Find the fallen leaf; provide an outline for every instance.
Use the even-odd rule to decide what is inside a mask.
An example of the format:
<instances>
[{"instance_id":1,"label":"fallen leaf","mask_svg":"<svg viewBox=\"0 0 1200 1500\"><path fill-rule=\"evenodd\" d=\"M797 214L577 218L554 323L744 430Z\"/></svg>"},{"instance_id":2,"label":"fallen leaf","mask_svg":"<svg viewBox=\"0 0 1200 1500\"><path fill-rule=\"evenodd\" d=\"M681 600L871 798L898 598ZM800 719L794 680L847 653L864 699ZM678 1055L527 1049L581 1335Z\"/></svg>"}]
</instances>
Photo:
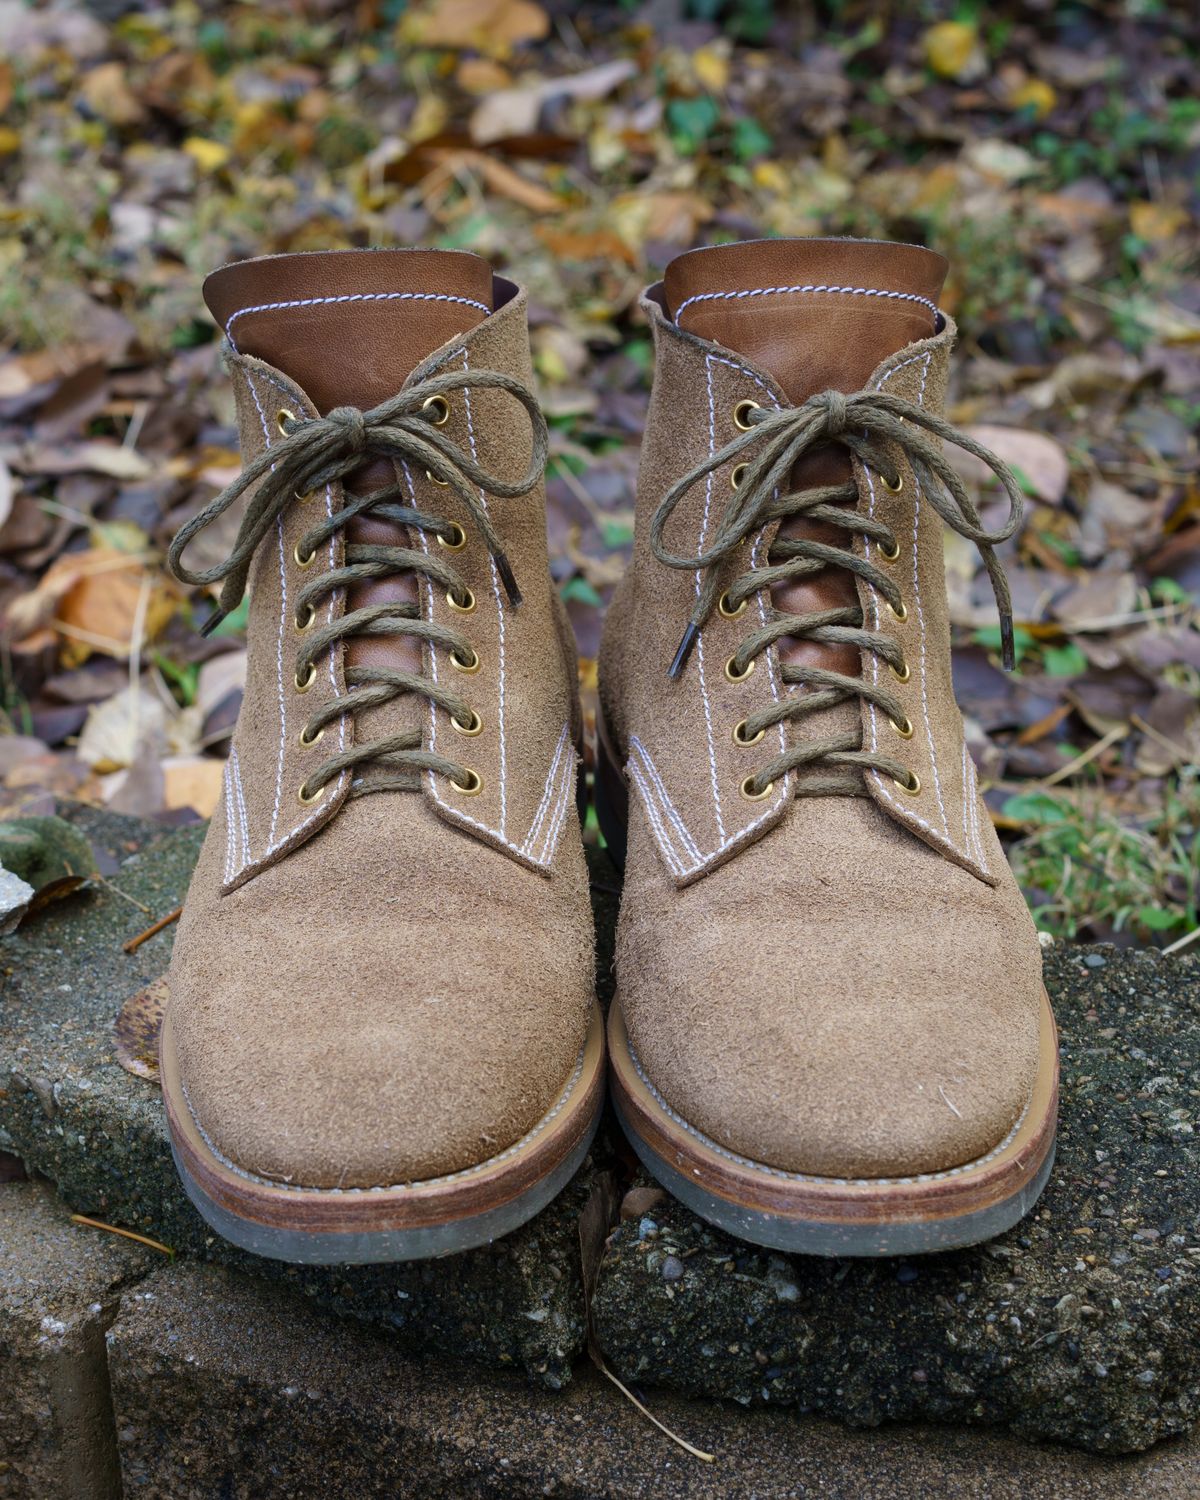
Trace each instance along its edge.
<instances>
[{"instance_id":1,"label":"fallen leaf","mask_svg":"<svg viewBox=\"0 0 1200 1500\"><path fill-rule=\"evenodd\" d=\"M124 1069L135 1076L154 1083L159 1083L159 1042L162 1024L169 997L167 976L165 974L127 998L114 1022L114 1047L117 1060Z\"/></svg>"},{"instance_id":2,"label":"fallen leaf","mask_svg":"<svg viewBox=\"0 0 1200 1500\"><path fill-rule=\"evenodd\" d=\"M139 745L149 740L157 744L161 752L166 746L167 712L158 696L139 686L126 688L107 701L90 709L77 748L78 758L98 773L104 774L127 768L134 761Z\"/></svg>"},{"instance_id":3,"label":"fallen leaf","mask_svg":"<svg viewBox=\"0 0 1200 1500\"><path fill-rule=\"evenodd\" d=\"M509 56L516 45L545 37L551 28L547 12L531 0L435 0L430 4L414 8L400 22L402 37L423 46L478 51L488 56L502 58Z\"/></svg>"},{"instance_id":4,"label":"fallen leaf","mask_svg":"<svg viewBox=\"0 0 1200 1500\"><path fill-rule=\"evenodd\" d=\"M34 910L76 891L96 874L95 856L89 842L79 830L65 820L56 816L16 817L0 823L0 865L32 887L33 894L29 909Z\"/></svg>"},{"instance_id":5,"label":"fallen leaf","mask_svg":"<svg viewBox=\"0 0 1200 1500\"><path fill-rule=\"evenodd\" d=\"M922 44L926 61L931 70L939 77L960 82L971 81L984 75L987 70L986 56L980 47L977 29L972 23L951 20L935 24L926 31Z\"/></svg>"},{"instance_id":6,"label":"fallen leaf","mask_svg":"<svg viewBox=\"0 0 1200 1500\"><path fill-rule=\"evenodd\" d=\"M1018 480L1032 495L1046 504L1058 505L1065 495L1069 478L1069 463L1066 452L1056 440L1043 433L1024 429L987 424L972 424L963 429L974 440L993 452L1016 472ZM981 460L953 445L948 445L947 455L954 468L966 479L979 483L994 477L989 467Z\"/></svg>"},{"instance_id":7,"label":"fallen leaf","mask_svg":"<svg viewBox=\"0 0 1200 1500\"><path fill-rule=\"evenodd\" d=\"M505 89L486 98L472 114L469 127L472 140L481 146L503 138L533 134L541 112L547 101L560 98L594 101L604 98L622 83L637 75L637 66L632 60L619 60L576 73Z\"/></svg>"},{"instance_id":8,"label":"fallen leaf","mask_svg":"<svg viewBox=\"0 0 1200 1500\"><path fill-rule=\"evenodd\" d=\"M171 757L162 762L164 785L164 805L168 810L190 808L206 819L212 815L221 796L224 767L223 762L210 756L199 755L188 757Z\"/></svg>"}]
</instances>

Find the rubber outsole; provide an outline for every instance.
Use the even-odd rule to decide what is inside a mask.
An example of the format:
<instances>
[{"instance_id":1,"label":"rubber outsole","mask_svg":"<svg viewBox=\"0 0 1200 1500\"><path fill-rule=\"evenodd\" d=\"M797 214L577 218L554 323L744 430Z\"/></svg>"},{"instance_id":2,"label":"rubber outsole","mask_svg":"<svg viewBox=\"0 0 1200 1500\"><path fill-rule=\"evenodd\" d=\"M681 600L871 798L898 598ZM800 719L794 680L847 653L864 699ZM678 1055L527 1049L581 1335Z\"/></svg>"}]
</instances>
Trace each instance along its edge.
<instances>
[{"instance_id":1,"label":"rubber outsole","mask_svg":"<svg viewBox=\"0 0 1200 1500\"><path fill-rule=\"evenodd\" d=\"M1047 1183L1054 1159L1058 1092L1057 1035L1047 996L1043 1002L1039 1071L1028 1107L1003 1142L981 1159L945 1170L889 1179L825 1178L783 1171L730 1152L682 1119L649 1084L630 1047L618 1001L614 1001L609 1020L610 1077L616 1113L635 1151L650 1174L703 1219L736 1236L773 1249L824 1256L870 1257L925 1254L968 1246L996 1237L1030 1212Z\"/></svg>"},{"instance_id":2,"label":"rubber outsole","mask_svg":"<svg viewBox=\"0 0 1200 1500\"><path fill-rule=\"evenodd\" d=\"M516 1144L478 1166L431 1180L362 1189L309 1188L273 1182L243 1170L220 1154L203 1132L190 1107L179 1075L168 1011L160 1046L161 1073L172 1151L185 1191L206 1222L225 1240L256 1255L297 1264L358 1264L412 1261L458 1253L488 1244L521 1226L550 1203L582 1165L598 1125L603 1105L605 1072L603 1023L596 1009L574 1075L551 1111Z\"/></svg>"}]
</instances>

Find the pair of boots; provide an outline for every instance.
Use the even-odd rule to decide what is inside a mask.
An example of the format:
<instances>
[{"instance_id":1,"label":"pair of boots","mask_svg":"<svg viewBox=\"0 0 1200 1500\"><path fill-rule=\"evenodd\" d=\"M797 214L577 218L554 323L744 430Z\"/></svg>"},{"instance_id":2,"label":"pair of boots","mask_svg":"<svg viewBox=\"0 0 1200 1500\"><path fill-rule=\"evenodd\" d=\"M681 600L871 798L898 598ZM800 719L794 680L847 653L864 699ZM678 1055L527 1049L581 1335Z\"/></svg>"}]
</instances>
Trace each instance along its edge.
<instances>
[{"instance_id":1,"label":"pair of boots","mask_svg":"<svg viewBox=\"0 0 1200 1500\"><path fill-rule=\"evenodd\" d=\"M1053 1158L1057 1051L1035 932L981 802L951 687L942 523L981 548L1010 637L1007 591L992 549L1017 529L1022 502L1012 475L941 417L954 325L936 308L946 263L928 250L895 244L813 240L728 245L681 255L643 299L658 359L642 457L633 559L610 607L601 650L597 811L625 877L607 1047L614 1107L649 1172L709 1221L766 1246L826 1254L906 1254L974 1242L1013 1224L1038 1197ZM462 1250L507 1233L546 1204L584 1159L605 1097L605 1030L594 999L592 921L577 808L581 724L572 633L549 575L542 474L548 437L532 388L524 292L469 253L356 250L269 258L224 267L205 284L235 387L245 465L241 478L180 530L170 555L182 580L220 585L225 613L249 590L248 680L223 787L178 930L161 1071L173 1150L187 1191L218 1233L256 1253L307 1263L402 1260ZM989 461L1008 500L1008 522L989 530L941 452L947 437ZM220 563L188 566L184 550L240 500L240 528Z\"/></svg>"}]
</instances>

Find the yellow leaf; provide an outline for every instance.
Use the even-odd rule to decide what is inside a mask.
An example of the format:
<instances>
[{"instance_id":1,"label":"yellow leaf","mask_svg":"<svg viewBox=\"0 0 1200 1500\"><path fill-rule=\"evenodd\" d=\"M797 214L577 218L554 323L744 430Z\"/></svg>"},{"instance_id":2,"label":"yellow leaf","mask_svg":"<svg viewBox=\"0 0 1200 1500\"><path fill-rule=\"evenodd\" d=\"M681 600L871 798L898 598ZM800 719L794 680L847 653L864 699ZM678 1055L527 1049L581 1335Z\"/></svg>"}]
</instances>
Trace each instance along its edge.
<instances>
[{"instance_id":1,"label":"yellow leaf","mask_svg":"<svg viewBox=\"0 0 1200 1500\"><path fill-rule=\"evenodd\" d=\"M449 106L444 97L437 93L429 92L421 96L411 119L406 133L409 140L415 142L425 141L437 135L444 129L449 117Z\"/></svg>"},{"instance_id":2,"label":"yellow leaf","mask_svg":"<svg viewBox=\"0 0 1200 1500\"><path fill-rule=\"evenodd\" d=\"M230 160L230 151L224 144L210 139L199 137L189 137L183 144L182 150L195 161L199 169L205 173L212 173L221 169Z\"/></svg>"},{"instance_id":3,"label":"yellow leaf","mask_svg":"<svg viewBox=\"0 0 1200 1500\"><path fill-rule=\"evenodd\" d=\"M710 92L723 92L728 83L730 68L728 49L719 42L715 42L696 50L692 60L695 74L699 82Z\"/></svg>"},{"instance_id":4,"label":"yellow leaf","mask_svg":"<svg viewBox=\"0 0 1200 1500\"><path fill-rule=\"evenodd\" d=\"M931 70L940 77L959 81L978 71L979 56L977 31L974 26L964 22L946 21L933 25L925 34L923 44L927 63Z\"/></svg>"},{"instance_id":5,"label":"yellow leaf","mask_svg":"<svg viewBox=\"0 0 1200 1500\"><path fill-rule=\"evenodd\" d=\"M1057 102L1057 96L1053 87L1043 79L1030 78L1010 93L1009 98L1010 107L1015 110L1032 109L1036 118L1040 119L1051 113Z\"/></svg>"},{"instance_id":6,"label":"yellow leaf","mask_svg":"<svg viewBox=\"0 0 1200 1500\"><path fill-rule=\"evenodd\" d=\"M19 132L9 127L0 127L0 156L6 156L14 154L20 149L21 139Z\"/></svg>"},{"instance_id":7,"label":"yellow leaf","mask_svg":"<svg viewBox=\"0 0 1200 1500\"><path fill-rule=\"evenodd\" d=\"M550 23L547 13L533 0L432 0L428 4L407 14L400 23L401 37L420 45L458 50L474 50L494 58L506 58L518 43L542 39L549 33Z\"/></svg>"},{"instance_id":8,"label":"yellow leaf","mask_svg":"<svg viewBox=\"0 0 1200 1500\"><path fill-rule=\"evenodd\" d=\"M1131 229L1138 238L1149 243L1156 243L1170 239L1188 224L1189 218L1187 211L1177 204L1142 201L1131 203L1129 213Z\"/></svg>"},{"instance_id":9,"label":"yellow leaf","mask_svg":"<svg viewBox=\"0 0 1200 1500\"><path fill-rule=\"evenodd\" d=\"M786 191L789 185L787 173L778 162L764 160L755 164L752 170L752 174L755 185L771 193L780 194Z\"/></svg>"}]
</instances>

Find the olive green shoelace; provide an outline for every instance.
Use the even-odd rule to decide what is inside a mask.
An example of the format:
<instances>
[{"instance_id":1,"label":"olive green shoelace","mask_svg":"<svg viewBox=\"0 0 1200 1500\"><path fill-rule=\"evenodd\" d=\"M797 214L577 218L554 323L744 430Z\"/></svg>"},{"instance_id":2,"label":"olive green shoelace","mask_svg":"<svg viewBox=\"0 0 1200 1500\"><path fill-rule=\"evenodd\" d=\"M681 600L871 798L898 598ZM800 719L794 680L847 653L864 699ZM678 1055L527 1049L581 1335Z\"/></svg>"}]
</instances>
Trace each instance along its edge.
<instances>
[{"instance_id":1,"label":"olive green shoelace","mask_svg":"<svg viewBox=\"0 0 1200 1500\"><path fill-rule=\"evenodd\" d=\"M413 385L368 412L346 405L312 420L281 410L276 419L281 438L245 467L239 477L178 531L167 554L174 576L191 587L222 583L218 611L205 625L206 634L241 602L257 547L290 506L304 504L376 457L421 471L456 494L489 553L512 606L520 603L520 591L480 494L512 499L528 493L541 477L548 449L547 426L532 391L505 374L484 370L445 372ZM473 605L472 594L447 558L467 541L459 524L404 503L406 489L398 482L364 495L344 494L342 508L320 516L295 546L295 563L304 568L354 518L368 514L438 539L437 549L346 543L342 566L317 573L295 594L295 627L302 635L295 661L296 687L302 692L316 679L318 659L352 637L409 636L449 652L451 661L467 674L476 670L480 659L463 631L424 619L416 603L399 601L353 609L318 628L316 611L331 595L363 581L412 573L423 576L465 614ZM453 395L467 388L505 390L525 408L532 431L532 456L527 472L513 483L491 473L442 431ZM358 744L328 759L308 776L300 796L307 802L344 771L374 763L372 776L355 775L350 794L418 787L421 772L434 771L467 788L474 773L453 760L422 748L421 730L415 729ZM345 666L346 694L314 708L301 736L313 745L330 723L411 693L421 695L449 713L461 727L479 723L476 714L460 693L422 673L358 664ZM253 491L233 547L223 562L202 571L189 570L182 559L189 543L249 491Z\"/></svg>"},{"instance_id":2,"label":"olive green shoelace","mask_svg":"<svg viewBox=\"0 0 1200 1500\"><path fill-rule=\"evenodd\" d=\"M999 607L1004 666L1014 665L1012 608L1008 582L993 549L1017 533L1025 503L1015 477L1002 460L945 420L897 396L870 390L847 395L831 390L815 395L798 407L773 411L745 402L744 431L681 478L658 505L651 526L651 551L664 566L703 574L698 598L668 675L680 676L700 632L717 604L727 617L742 611L753 594L836 567L853 572L881 595L898 619L905 619L906 607L897 578L871 560L872 548L889 562L898 555L898 541L886 525L854 508L859 497L856 482L790 490L793 465L820 446L838 442L895 494L904 483L894 453L901 449L923 497L949 527L978 546ZM776 779L798 770L796 795L866 795L861 772L875 769L908 786L912 773L889 756L863 750L859 731L795 742L747 781L747 792L758 796ZM728 665L733 677L747 675L757 657L783 638L850 645L882 657L901 682L910 672L898 640L883 631L867 629L859 606L793 615L773 608L767 595L766 623L746 636ZM857 697L875 704L903 732L910 727L901 701L886 685L822 668L787 662L780 667L784 684L804 688L753 713L738 727L744 743L756 743L774 724L805 717ZM689 489L732 462L733 493L706 547L691 557L672 552L663 537L672 514ZM812 539L775 536L764 566L753 567L722 588L728 563L745 541L772 523L793 517L824 523L868 539L865 555ZM949 441L983 461L997 476L1009 500L1009 519L996 531L987 530L962 482L934 440Z\"/></svg>"}]
</instances>

